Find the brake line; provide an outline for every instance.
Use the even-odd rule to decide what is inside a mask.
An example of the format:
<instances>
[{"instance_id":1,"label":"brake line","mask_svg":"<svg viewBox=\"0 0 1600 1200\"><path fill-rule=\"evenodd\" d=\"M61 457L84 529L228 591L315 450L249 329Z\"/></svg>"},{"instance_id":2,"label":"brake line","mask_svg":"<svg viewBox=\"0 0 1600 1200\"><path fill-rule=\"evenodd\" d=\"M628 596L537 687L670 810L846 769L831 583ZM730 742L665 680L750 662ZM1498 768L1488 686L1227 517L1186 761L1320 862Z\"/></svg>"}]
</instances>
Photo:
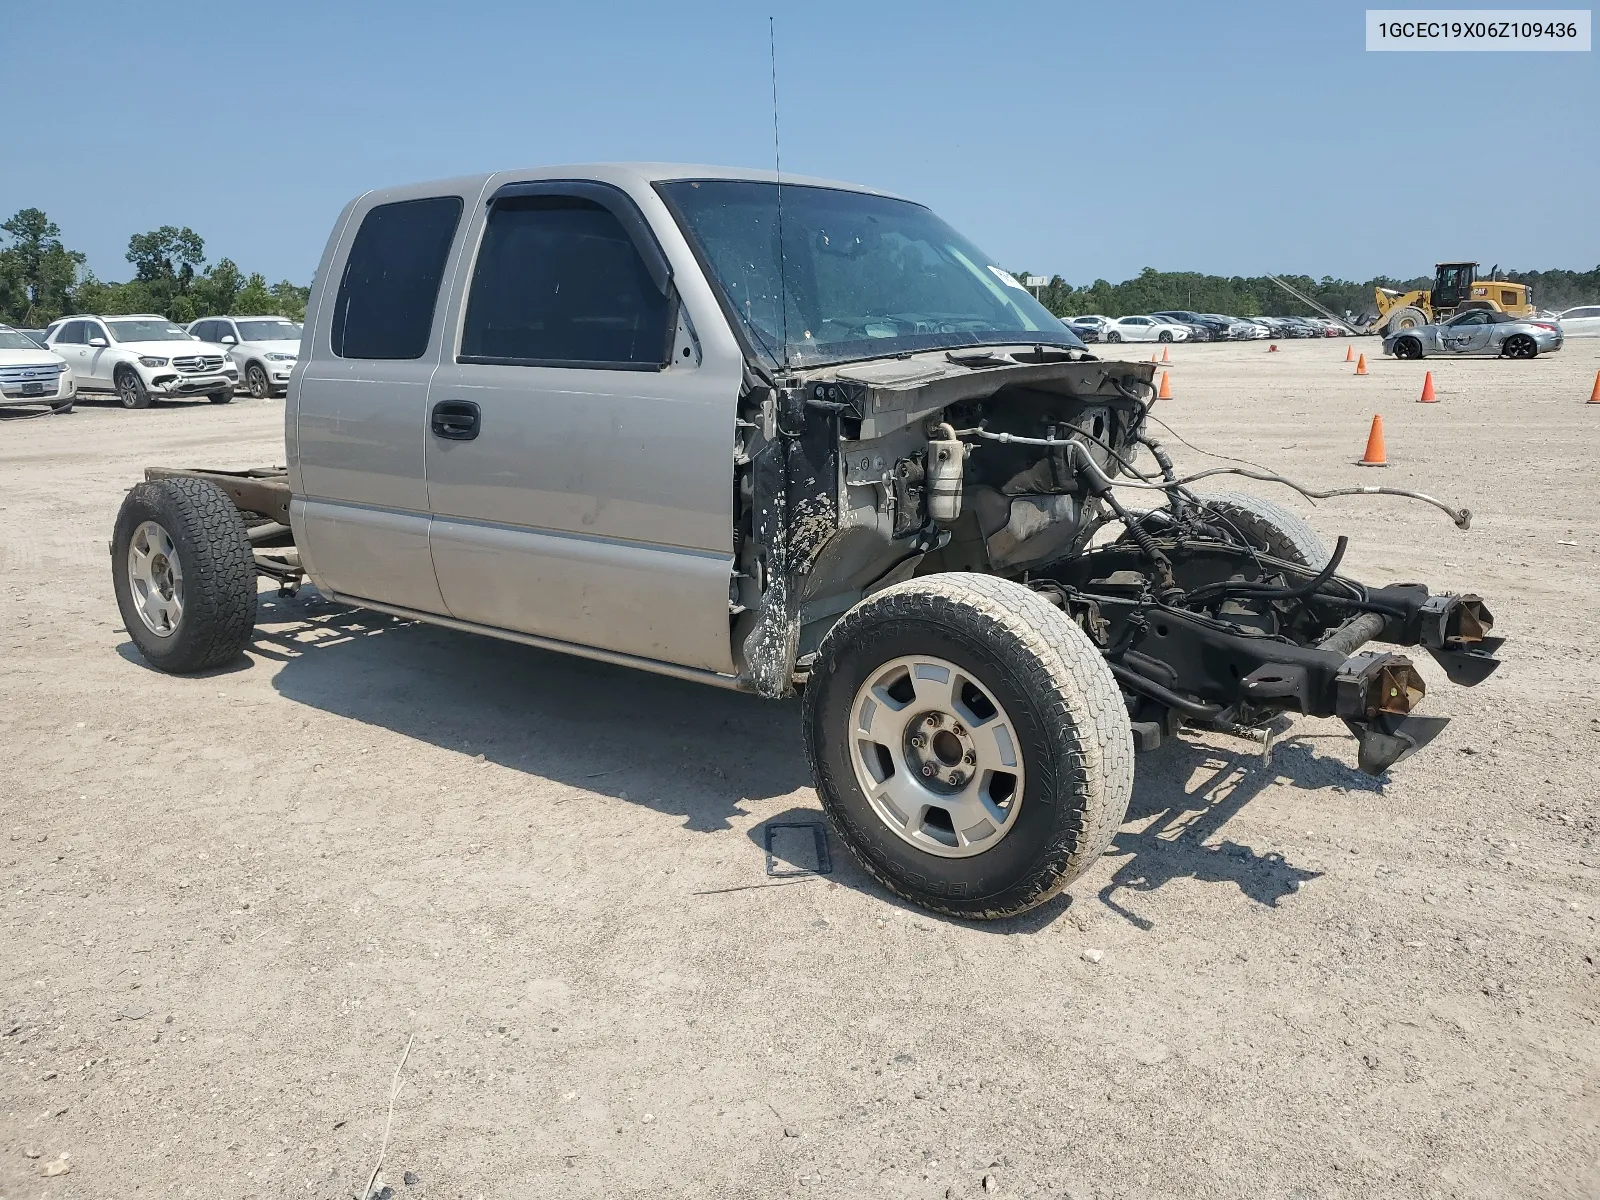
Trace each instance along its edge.
<instances>
[{"instance_id":1,"label":"brake line","mask_svg":"<svg viewBox=\"0 0 1600 1200\"><path fill-rule=\"evenodd\" d=\"M1316 490L1274 472L1249 470L1239 467L1216 467L1169 481L1151 482L1130 479L1113 481L1093 459L1082 442L1075 439L1035 438L988 430L980 426L955 431L957 437L974 438L1002 443L1068 449L1075 466L1101 485L1165 491L1184 488L1202 479L1218 475L1235 475L1259 481L1280 483L1311 499L1327 499L1344 496L1373 495L1390 495L1418 500L1444 511L1460 529L1469 530L1472 513L1466 508L1455 508L1425 493L1408 489L1372 486Z\"/></svg>"}]
</instances>

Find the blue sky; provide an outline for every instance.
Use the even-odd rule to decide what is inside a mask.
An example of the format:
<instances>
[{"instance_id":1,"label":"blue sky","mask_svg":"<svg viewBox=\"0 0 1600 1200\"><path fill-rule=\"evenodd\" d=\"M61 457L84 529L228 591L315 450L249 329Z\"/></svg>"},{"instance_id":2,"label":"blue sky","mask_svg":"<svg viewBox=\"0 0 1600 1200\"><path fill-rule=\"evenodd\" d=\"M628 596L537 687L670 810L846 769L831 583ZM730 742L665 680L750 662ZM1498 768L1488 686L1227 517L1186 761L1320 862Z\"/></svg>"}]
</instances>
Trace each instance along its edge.
<instances>
[{"instance_id":1,"label":"blue sky","mask_svg":"<svg viewBox=\"0 0 1600 1200\"><path fill-rule=\"evenodd\" d=\"M1600 64L1593 53L1366 54L1362 5L1346 4L822 2L769 7L693 3L309 2L210 5L79 1L76 5L7 4L7 54L10 118L0 125L0 216L30 205L46 209L102 278L125 279L127 237L162 224L188 225L245 269L306 282L341 204L367 187L521 165L627 159L770 165L773 148L766 16L776 16L784 169L869 183L924 201L1004 263L1081 282L1128 277L1144 265L1230 274L1288 271L1353 278L1426 272L1437 259L1468 258L1522 268L1592 268L1600 258Z\"/></svg>"}]
</instances>

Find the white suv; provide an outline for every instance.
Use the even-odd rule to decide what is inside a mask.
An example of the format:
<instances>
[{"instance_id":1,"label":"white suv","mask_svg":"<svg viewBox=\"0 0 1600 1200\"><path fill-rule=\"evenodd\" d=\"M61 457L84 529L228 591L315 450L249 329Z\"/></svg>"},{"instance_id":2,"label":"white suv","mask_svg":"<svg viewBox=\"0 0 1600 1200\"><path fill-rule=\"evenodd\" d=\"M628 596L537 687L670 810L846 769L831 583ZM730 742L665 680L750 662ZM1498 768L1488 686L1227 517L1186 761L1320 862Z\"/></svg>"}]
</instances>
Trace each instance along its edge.
<instances>
[{"instance_id":1,"label":"white suv","mask_svg":"<svg viewBox=\"0 0 1600 1200\"><path fill-rule=\"evenodd\" d=\"M79 393L114 393L126 408L147 409L155 399L205 395L215 405L231 402L239 373L222 346L199 342L183 329L162 316L147 314L122 316L74 316L54 322L45 332L46 347L66 360L76 379Z\"/></svg>"},{"instance_id":2,"label":"white suv","mask_svg":"<svg viewBox=\"0 0 1600 1200\"><path fill-rule=\"evenodd\" d=\"M302 330L299 325L282 316L229 316L206 318L190 323L188 332L203 341L225 346L251 396L259 399L286 392L291 372L297 360Z\"/></svg>"},{"instance_id":3,"label":"white suv","mask_svg":"<svg viewBox=\"0 0 1600 1200\"><path fill-rule=\"evenodd\" d=\"M32 338L6 325L0 325L0 405L43 404L63 413L71 412L74 404L75 382L71 370L60 356L40 347Z\"/></svg>"}]
</instances>

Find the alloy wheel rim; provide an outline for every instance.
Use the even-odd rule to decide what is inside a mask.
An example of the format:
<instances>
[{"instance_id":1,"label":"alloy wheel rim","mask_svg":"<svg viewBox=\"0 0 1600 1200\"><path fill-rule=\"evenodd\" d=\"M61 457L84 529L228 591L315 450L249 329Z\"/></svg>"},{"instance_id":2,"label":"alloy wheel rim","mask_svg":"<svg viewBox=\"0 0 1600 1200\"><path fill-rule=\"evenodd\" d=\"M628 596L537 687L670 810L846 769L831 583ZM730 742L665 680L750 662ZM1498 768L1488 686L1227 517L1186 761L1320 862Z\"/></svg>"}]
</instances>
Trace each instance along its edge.
<instances>
[{"instance_id":1,"label":"alloy wheel rim","mask_svg":"<svg viewBox=\"0 0 1600 1200\"><path fill-rule=\"evenodd\" d=\"M181 622L184 604L182 567L172 538L158 522L144 521L134 532L129 544L128 571L131 593L137 613L148 630L159 637L171 637Z\"/></svg>"},{"instance_id":2,"label":"alloy wheel rim","mask_svg":"<svg viewBox=\"0 0 1600 1200\"><path fill-rule=\"evenodd\" d=\"M1025 772L1014 724L993 694L969 672L942 658L919 655L899 657L875 669L859 687L851 705L847 752L857 780L875 815L896 836L926 853L949 858L970 857L993 849L1015 826L1024 795Z\"/></svg>"},{"instance_id":3,"label":"alloy wheel rim","mask_svg":"<svg viewBox=\"0 0 1600 1200\"><path fill-rule=\"evenodd\" d=\"M135 407L138 397L138 386L131 374L125 372L121 379L120 396L125 407Z\"/></svg>"},{"instance_id":4,"label":"alloy wheel rim","mask_svg":"<svg viewBox=\"0 0 1600 1200\"><path fill-rule=\"evenodd\" d=\"M259 366L252 366L249 371L251 395L255 398L265 398L267 391L267 381L265 373Z\"/></svg>"}]
</instances>

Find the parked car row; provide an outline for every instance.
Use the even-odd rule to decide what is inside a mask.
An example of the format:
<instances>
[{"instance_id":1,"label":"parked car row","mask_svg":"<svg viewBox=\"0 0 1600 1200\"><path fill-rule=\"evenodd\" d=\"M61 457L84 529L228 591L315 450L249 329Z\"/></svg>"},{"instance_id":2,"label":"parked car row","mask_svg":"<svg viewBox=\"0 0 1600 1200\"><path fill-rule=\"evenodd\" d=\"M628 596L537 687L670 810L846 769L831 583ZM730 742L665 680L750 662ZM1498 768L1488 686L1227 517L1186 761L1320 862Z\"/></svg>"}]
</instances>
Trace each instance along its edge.
<instances>
[{"instance_id":1,"label":"parked car row","mask_svg":"<svg viewBox=\"0 0 1600 1200\"><path fill-rule=\"evenodd\" d=\"M1348 332L1337 323L1323 318L1279 317L1238 318L1220 314L1205 314L1184 310L1169 310L1150 314L1113 318L1094 314L1062 319L1085 342L1190 341L1209 341L1338 337Z\"/></svg>"},{"instance_id":2,"label":"parked car row","mask_svg":"<svg viewBox=\"0 0 1600 1200\"><path fill-rule=\"evenodd\" d=\"M184 327L154 313L110 316L82 315L61 318L42 330L17 330L0 325L0 404L48 404L60 411L70 411L77 394L114 394L126 408L148 408L157 398L207 397L212 403L229 404L240 385L257 399L285 393L297 358L302 326L280 316L235 316L202 318Z\"/></svg>"}]
</instances>

